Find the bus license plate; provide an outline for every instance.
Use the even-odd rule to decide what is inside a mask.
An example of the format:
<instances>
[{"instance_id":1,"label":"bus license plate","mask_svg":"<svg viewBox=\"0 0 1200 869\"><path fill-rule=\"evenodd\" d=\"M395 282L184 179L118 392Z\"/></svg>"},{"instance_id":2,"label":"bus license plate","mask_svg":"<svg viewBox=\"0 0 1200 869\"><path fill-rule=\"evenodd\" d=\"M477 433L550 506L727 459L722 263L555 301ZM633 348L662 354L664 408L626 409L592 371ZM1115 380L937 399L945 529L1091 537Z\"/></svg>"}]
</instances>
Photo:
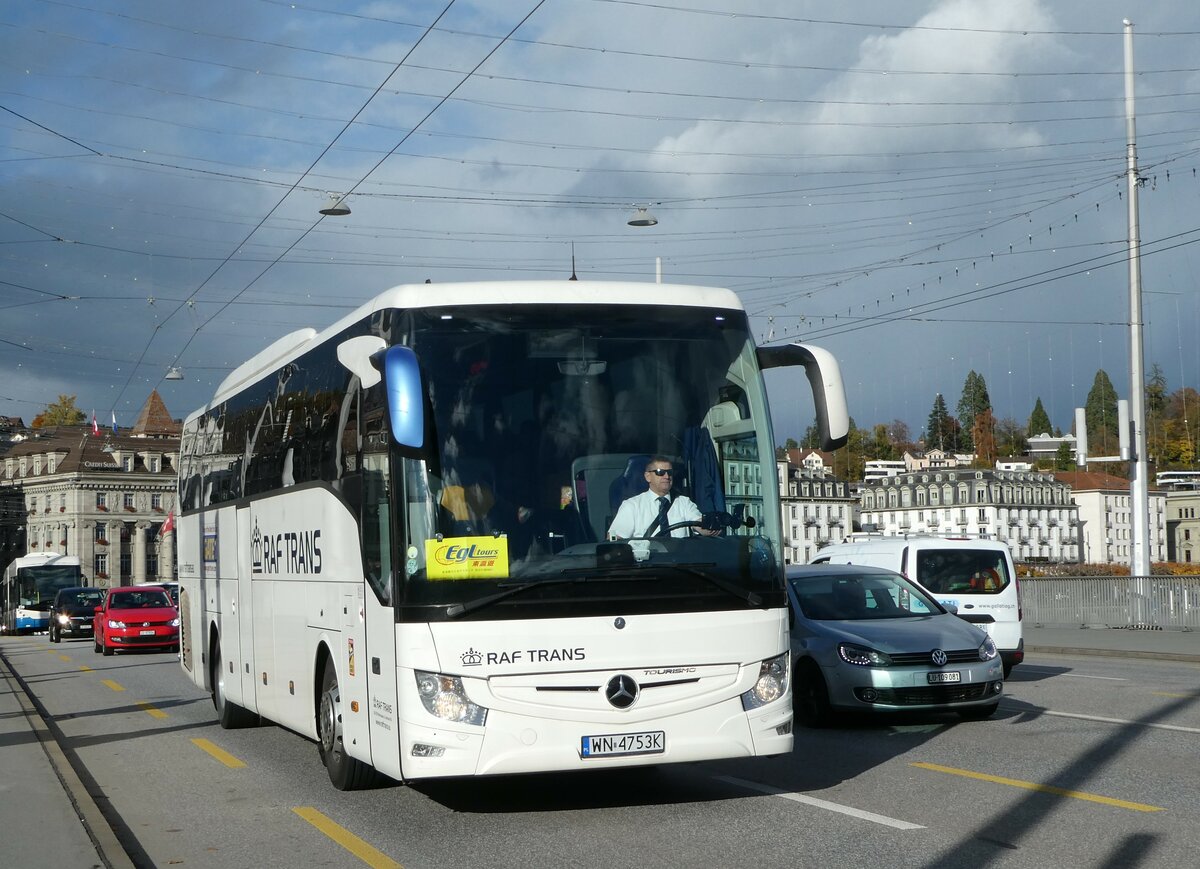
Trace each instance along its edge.
<instances>
[{"instance_id":1,"label":"bus license plate","mask_svg":"<svg viewBox=\"0 0 1200 869\"><path fill-rule=\"evenodd\" d=\"M661 731L641 732L588 736L582 737L580 755L584 758L623 756L631 755L662 754L665 750L665 732Z\"/></svg>"},{"instance_id":2,"label":"bus license plate","mask_svg":"<svg viewBox=\"0 0 1200 869\"><path fill-rule=\"evenodd\" d=\"M932 684L937 683L956 683L961 681L961 673L958 671L944 671L940 672L930 672L927 674L928 682Z\"/></svg>"}]
</instances>

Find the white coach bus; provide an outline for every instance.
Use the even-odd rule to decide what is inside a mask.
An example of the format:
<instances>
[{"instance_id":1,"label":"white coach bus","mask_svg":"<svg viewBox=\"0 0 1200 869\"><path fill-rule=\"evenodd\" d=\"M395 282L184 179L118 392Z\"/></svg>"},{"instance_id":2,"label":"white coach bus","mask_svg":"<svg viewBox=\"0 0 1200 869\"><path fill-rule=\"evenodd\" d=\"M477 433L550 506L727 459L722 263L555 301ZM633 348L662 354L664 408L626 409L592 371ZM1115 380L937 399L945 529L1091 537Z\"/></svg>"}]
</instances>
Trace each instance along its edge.
<instances>
[{"instance_id":1,"label":"white coach bus","mask_svg":"<svg viewBox=\"0 0 1200 869\"><path fill-rule=\"evenodd\" d=\"M221 725L231 728L265 718L315 740L336 788L360 788L381 774L396 780L612 767L786 753L792 749L788 624L773 443L762 369L798 365L806 369L827 449L844 442L849 424L840 374L830 354L801 344L755 348L742 304L730 291L700 287L564 281L401 286L389 290L319 334L309 328L282 338L235 370L184 426L178 529L182 666L193 682L211 691ZM608 530L622 499L647 489L649 459L674 467L673 495L690 497L701 517L673 527L670 535L612 539Z\"/></svg>"}]
</instances>

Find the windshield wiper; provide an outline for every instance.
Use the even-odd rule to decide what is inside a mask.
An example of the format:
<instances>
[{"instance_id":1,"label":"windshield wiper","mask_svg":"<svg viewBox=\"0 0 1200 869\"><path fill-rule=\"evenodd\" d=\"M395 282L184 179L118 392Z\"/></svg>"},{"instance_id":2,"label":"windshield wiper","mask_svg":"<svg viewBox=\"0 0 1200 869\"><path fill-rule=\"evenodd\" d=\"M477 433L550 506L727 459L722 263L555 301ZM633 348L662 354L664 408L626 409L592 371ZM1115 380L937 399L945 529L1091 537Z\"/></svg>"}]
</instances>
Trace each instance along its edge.
<instances>
[{"instance_id":1,"label":"windshield wiper","mask_svg":"<svg viewBox=\"0 0 1200 869\"><path fill-rule=\"evenodd\" d=\"M665 569L676 570L690 576L694 576L702 579L731 595L755 607L760 607L763 603L761 596L726 580L702 570L701 568L716 566L712 563L678 564L669 563L655 564L656 569Z\"/></svg>"},{"instance_id":2,"label":"windshield wiper","mask_svg":"<svg viewBox=\"0 0 1200 869\"><path fill-rule=\"evenodd\" d=\"M582 583L589 581L602 581L606 582L631 580L640 581L647 577L628 576L599 579L595 576L595 569L564 569L559 576L554 578L533 580L517 583L506 583L498 585L499 591L462 603L448 606L446 612L447 618L457 618L530 589L557 585Z\"/></svg>"}]
</instances>

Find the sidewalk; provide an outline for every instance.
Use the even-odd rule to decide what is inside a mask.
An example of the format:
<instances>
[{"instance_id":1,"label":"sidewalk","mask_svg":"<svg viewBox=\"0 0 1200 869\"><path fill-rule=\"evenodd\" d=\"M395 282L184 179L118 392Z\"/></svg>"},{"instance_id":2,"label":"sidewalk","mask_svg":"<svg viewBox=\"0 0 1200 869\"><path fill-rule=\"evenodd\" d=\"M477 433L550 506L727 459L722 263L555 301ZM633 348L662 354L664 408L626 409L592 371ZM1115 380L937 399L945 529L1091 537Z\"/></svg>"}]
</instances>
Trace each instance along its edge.
<instances>
[{"instance_id":1,"label":"sidewalk","mask_svg":"<svg viewBox=\"0 0 1200 869\"><path fill-rule=\"evenodd\" d=\"M1026 654L1063 654L1132 657L1200 663L1200 631L1162 630L1136 630L1116 628L1050 625L1040 626L1026 622L1023 629Z\"/></svg>"},{"instance_id":2,"label":"sidewalk","mask_svg":"<svg viewBox=\"0 0 1200 869\"><path fill-rule=\"evenodd\" d=\"M3 656L0 656L0 776L0 828L3 832L4 865L35 869L92 869L132 866L111 830ZM101 858L101 849L109 859Z\"/></svg>"}]
</instances>

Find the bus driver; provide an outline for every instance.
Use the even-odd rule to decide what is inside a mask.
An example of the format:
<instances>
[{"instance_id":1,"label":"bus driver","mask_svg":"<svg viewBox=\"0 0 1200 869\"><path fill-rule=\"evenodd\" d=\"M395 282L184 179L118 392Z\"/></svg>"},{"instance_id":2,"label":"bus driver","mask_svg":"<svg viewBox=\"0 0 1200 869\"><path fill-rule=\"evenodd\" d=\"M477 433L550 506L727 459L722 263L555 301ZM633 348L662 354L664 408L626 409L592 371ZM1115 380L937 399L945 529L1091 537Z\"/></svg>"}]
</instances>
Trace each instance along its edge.
<instances>
[{"instance_id":1,"label":"bus driver","mask_svg":"<svg viewBox=\"0 0 1200 869\"><path fill-rule=\"evenodd\" d=\"M697 526L686 526L669 529L672 524L688 522L700 522L703 516L695 503L685 495L670 497L675 475L672 460L659 454L648 460L644 475L648 485L647 490L622 502L609 529L609 538L656 537L686 537L693 527L705 536L715 536L719 531L702 529Z\"/></svg>"}]
</instances>

